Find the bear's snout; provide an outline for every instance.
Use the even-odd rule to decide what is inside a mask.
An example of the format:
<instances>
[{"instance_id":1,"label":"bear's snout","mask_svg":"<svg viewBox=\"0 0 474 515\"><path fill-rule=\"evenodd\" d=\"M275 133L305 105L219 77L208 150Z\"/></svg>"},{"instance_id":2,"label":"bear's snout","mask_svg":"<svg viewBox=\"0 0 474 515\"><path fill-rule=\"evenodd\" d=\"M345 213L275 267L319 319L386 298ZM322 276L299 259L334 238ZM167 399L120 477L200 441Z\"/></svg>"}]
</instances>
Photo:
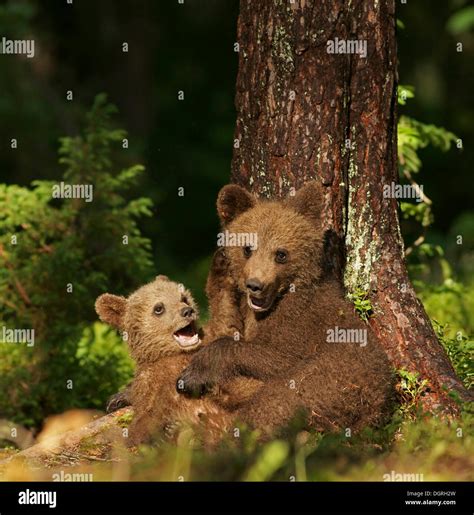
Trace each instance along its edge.
<instances>
[{"instance_id":1,"label":"bear's snout","mask_svg":"<svg viewBox=\"0 0 474 515\"><path fill-rule=\"evenodd\" d=\"M251 291L253 293L260 293L263 291L264 287L263 283L259 280L255 278L254 278L247 280L246 285L247 289Z\"/></svg>"},{"instance_id":2,"label":"bear's snout","mask_svg":"<svg viewBox=\"0 0 474 515\"><path fill-rule=\"evenodd\" d=\"M185 318L189 318L193 316L195 311L194 310L192 307L186 306L188 307L184 307L181 311L181 315Z\"/></svg>"}]
</instances>

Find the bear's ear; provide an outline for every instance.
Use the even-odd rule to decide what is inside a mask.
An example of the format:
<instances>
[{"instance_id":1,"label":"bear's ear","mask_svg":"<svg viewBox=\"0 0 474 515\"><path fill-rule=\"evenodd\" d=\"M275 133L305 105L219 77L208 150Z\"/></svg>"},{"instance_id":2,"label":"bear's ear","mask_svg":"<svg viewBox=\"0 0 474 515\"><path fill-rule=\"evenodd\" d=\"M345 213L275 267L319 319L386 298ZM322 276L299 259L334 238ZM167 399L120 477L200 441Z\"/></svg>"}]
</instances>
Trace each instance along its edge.
<instances>
[{"instance_id":1,"label":"bear's ear","mask_svg":"<svg viewBox=\"0 0 474 515\"><path fill-rule=\"evenodd\" d=\"M299 213L309 218L314 222L321 224L321 216L324 199L323 189L321 185L318 181L314 180L307 183L296 192L295 196L288 198L287 203L290 207Z\"/></svg>"},{"instance_id":2,"label":"bear's ear","mask_svg":"<svg viewBox=\"0 0 474 515\"><path fill-rule=\"evenodd\" d=\"M95 304L95 309L101 320L106 323L109 324L118 329L123 329L123 318L125 314L127 301L125 297L118 296L106 293L98 297Z\"/></svg>"},{"instance_id":3,"label":"bear's ear","mask_svg":"<svg viewBox=\"0 0 474 515\"><path fill-rule=\"evenodd\" d=\"M243 188L237 185L226 185L219 192L217 200L217 209L220 220L224 225L229 223L236 218L236 217L254 206L256 202L255 198Z\"/></svg>"},{"instance_id":4,"label":"bear's ear","mask_svg":"<svg viewBox=\"0 0 474 515\"><path fill-rule=\"evenodd\" d=\"M165 275L160 275L156 276L155 280L168 281L170 281L169 277L168 277Z\"/></svg>"},{"instance_id":5,"label":"bear's ear","mask_svg":"<svg viewBox=\"0 0 474 515\"><path fill-rule=\"evenodd\" d=\"M228 258L225 252L224 248L221 247L216 250L212 259L210 273L216 273L223 272L228 270L229 262Z\"/></svg>"}]
</instances>

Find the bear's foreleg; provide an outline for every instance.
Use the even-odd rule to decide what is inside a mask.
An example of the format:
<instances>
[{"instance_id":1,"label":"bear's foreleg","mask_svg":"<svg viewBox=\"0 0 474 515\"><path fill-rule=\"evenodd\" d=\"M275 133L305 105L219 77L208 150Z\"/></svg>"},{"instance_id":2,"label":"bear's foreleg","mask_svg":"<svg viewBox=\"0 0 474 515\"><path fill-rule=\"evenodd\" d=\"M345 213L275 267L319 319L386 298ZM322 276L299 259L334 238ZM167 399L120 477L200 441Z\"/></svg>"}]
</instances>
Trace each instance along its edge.
<instances>
[{"instance_id":1,"label":"bear's foreleg","mask_svg":"<svg viewBox=\"0 0 474 515\"><path fill-rule=\"evenodd\" d=\"M177 380L177 392L195 396L202 396L211 385L225 386L227 382L237 375L246 376L261 380L268 380L291 368L295 363L295 358L286 354L281 353L265 344L249 343L242 341L235 341L231 338L220 338L202 349L192 358L191 362Z\"/></svg>"}]
</instances>

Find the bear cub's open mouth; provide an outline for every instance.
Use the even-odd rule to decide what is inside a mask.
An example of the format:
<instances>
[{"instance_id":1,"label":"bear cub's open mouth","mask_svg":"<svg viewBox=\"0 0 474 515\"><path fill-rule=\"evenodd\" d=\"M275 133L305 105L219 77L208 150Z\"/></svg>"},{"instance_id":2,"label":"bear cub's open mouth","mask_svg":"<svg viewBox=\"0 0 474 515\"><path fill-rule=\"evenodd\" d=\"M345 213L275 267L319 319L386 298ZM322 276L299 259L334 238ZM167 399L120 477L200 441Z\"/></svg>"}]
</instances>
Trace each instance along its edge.
<instances>
[{"instance_id":1,"label":"bear cub's open mouth","mask_svg":"<svg viewBox=\"0 0 474 515\"><path fill-rule=\"evenodd\" d=\"M196 345L201 342L198 333L195 322L194 321L189 324L173 333L175 339L181 347L188 347Z\"/></svg>"},{"instance_id":2,"label":"bear cub's open mouth","mask_svg":"<svg viewBox=\"0 0 474 515\"><path fill-rule=\"evenodd\" d=\"M261 311L265 311L269 309L271 305L272 302L265 298L260 298L250 295L249 294L247 299L250 307L250 308L257 312Z\"/></svg>"}]
</instances>

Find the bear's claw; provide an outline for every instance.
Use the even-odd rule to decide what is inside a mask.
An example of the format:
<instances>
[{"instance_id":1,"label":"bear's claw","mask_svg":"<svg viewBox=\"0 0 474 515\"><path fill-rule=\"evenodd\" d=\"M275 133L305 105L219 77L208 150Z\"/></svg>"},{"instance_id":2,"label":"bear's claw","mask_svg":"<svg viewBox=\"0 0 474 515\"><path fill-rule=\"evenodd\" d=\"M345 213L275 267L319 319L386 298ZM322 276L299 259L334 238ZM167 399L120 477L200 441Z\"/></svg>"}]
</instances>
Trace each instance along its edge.
<instances>
[{"instance_id":1,"label":"bear's claw","mask_svg":"<svg viewBox=\"0 0 474 515\"><path fill-rule=\"evenodd\" d=\"M183 373L178 379L176 383L176 389L178 393L194 398L198 398L203 396L207 392L208 388L208 384L202 381L198 381L194 380L191 373L186 369Z\"/></svg>"},{"instance_id":2,"label":"bear's claw","mask_svg":"<svg viewBox=\"0 0 474 515\"><path fill-rule=\"evenodd\" d=\"M130 406L131 402L129 398L129 388L127 387L126 389L111 396L108 400L106 406L106 413L112 413L124 407Z\"/></svg>"}]
</instances>

